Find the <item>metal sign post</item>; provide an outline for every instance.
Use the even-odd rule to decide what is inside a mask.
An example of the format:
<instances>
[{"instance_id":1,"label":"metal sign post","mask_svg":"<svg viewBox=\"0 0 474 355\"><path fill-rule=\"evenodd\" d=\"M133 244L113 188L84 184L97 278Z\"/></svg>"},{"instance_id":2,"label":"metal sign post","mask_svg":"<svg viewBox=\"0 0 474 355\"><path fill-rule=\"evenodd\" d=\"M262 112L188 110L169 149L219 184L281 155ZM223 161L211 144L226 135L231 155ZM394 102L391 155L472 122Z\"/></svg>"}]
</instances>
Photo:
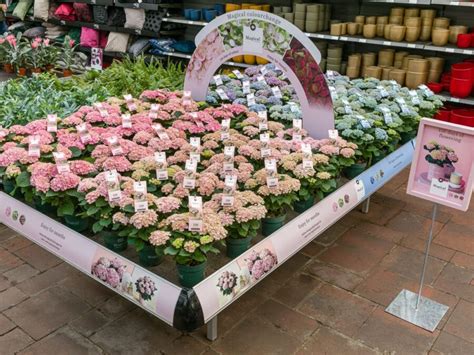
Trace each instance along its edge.
<instances>
[{"instance_id":1,"label":"metal sign post","mask_svg":"<svg viewBox=\"0 0 474 355\"><path fill-rule=\"evenodd\" d=\"M421 274L419 290L418 294L405 289L402 290L387 308L386 312L420 327L433 332L449 308L449 307L422 296L422 292L432 238L438 206L439 205L435 203L433 207L432 218L428 241L427 242L422 272Z\"/></svg>"}]
</instances>

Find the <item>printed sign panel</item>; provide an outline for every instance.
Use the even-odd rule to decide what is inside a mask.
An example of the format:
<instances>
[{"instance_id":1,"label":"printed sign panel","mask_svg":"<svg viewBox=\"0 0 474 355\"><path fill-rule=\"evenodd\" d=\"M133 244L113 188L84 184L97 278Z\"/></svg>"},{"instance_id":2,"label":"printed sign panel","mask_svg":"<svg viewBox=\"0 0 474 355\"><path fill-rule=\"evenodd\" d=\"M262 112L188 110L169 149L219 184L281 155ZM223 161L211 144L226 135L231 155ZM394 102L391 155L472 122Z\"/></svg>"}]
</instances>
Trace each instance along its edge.
<instances>
[{"instance_id":1,"label":"printed sign panel","mask_svg":"<svg viewBox=\"0 0 474 355\"><path fill-rule=\"evenodd\" d=\"M433 202L464 211L468 209L472 193L474 174L474 128L425 118L421 122L417 139L415 154L410 172L407 193Z\"/></svg>"},{"instance_id":2,"label":"printed sign panel","mask_svg":"<svg viewBox=\"0 0 474 355\"><path fill-rule=\"evenodd\" d=\"M334 129L334 118L331 95L324 75L319 66L321 55L314 43L301 31L295 26L279 16L267 12L252 10L242 10L231 12L218 17L201 30L196 37L196 49L188 65L184 86L184 90L192 92L192 97L197 101L205 101L209 83L220 66L234 57L244 55L255 55L265 58L282 70L295 89L297 95L301 105L304 127L313 138L327 138L329 130Z\"/></svg>"}]
</instances>

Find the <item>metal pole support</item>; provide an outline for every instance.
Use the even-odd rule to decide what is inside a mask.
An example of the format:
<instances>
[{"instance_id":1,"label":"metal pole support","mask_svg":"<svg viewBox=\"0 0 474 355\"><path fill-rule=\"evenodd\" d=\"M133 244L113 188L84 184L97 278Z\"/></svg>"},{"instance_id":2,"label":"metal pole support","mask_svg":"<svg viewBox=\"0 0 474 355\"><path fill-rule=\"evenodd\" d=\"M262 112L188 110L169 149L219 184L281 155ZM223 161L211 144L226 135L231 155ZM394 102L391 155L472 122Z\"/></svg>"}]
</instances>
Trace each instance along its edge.
<instances>
[{"instance_id":1,"label":"metal pole support","mask_svg":"<svg viewBox=\"0 0 474 355\"><path fill-rule=\"evenodd\" d=\"M207 324L207 339L211 341L215 341L216 340L218 336L217 321L217 316L216 316L210 320Z\"/></svg>"},{"instance_id":2,"label":"metal pole support","mask_svg":"<svg viewBox=\"0 0 474 355\"><path fill-rule=\"evenodd\" d=\"M369 197L363 202L361 212L365 214L368 214L369 213L370 201L370 197Z\"/></svg>"}]
</instances>

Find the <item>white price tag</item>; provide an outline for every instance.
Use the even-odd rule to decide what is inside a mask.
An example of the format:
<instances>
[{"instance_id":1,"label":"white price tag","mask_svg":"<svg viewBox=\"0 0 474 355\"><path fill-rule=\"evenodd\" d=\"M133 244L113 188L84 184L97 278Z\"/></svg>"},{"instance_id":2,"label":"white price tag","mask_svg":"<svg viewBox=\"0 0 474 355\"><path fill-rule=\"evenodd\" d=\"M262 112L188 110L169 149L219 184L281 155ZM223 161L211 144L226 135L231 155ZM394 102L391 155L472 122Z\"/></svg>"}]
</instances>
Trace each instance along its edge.
<instances>
[{"instance_id":1,"label":"white price tag","mask_svg":"<svg viewBox=\"0 0 474 355\"><path fill-rule=\"evenodd\" d=\"M264 133L260 134L260 141L263 143L268 143L270 141L270 137L269 133Z\"/></svg>"},{"instance_id":2,"label":"white price tag","mask_svg":"<svg viewBox=\"0 0 474 355\"><path fill-rule=\"evenodd\" d=\"M221 205L224 207L230 207L234 205L234 200L235 200L233 196L231 195L224 195L222 196Z\"/></svg>"},{"instance_id":3,"label":"white price tag","mask_svg":"<svg viewBox=\"0 0 474 355\"><path fill-rule=\"evenodd\" d=\"M238 70L233 70L233 74L237 77L237 79L241 80L243 77L242 73Z\"/></svg>"},{"instance_id":4,"label":"white price tag","mask_svg":"<svg viewBox=\"0 0 474 355\"><path fill-rule=\"evenodd\" d=\"M247 95L247 102L248 106L251 106L256 104L255 95L252 93L251 93Z\"/></svg>"},{"instance_id":5,"label":"white price tag","mask_svg":"<svg viewBox=\"0 0 474 355\"><path fill-rule=\"evenodd\" d=\"M293 128L296 129L301 130L302 128L302 119L293 119Z\"/></svg>"},{"instance_id":6,"label":"white price tag","mask_svg":"<svg viewBox=\"0 0 474 355\"><path fill-rule=\"evenodd\" d=\"M272 91L274 96L280 99L283 97L281 91L279 87L275 86L276 87L272 87Z\"/></svg>"},{"instance_id":7,"label":"white price tag","mask_svg":"<svg viewBox=\"0 0 474 355\"><path fill-rule=\"evenodd\" d=\"M135 212L140 212L147 211L148 209L147 189L147 185L146 181L141 181L137 182L134 182L134 206Z\"/></svg>"},{"instance_id":8,"label":"white price tag","mask_svg":"<svg viewBox=\"0 0 474 355\"><path fill-rule=\"evenodd\" d=\"M265 78L264 75L258 75L257 77L257 81L260 82L265 82Z\"/></svg>"},{"instance_id":9,"label":"white price tag","mask_svg":"<svg viewBox=\"0 0 474 355\"><path fill-rule=\"evenodd\" d=\"M229 97L228 96L223 89L219 88L216 91L216 92L222 100L229 100Z\"/></svg>"},{"instance_id":10,"label":"white price tag","mask_svg":"<svg viewBox=\"0 0 474 355\"><path fill-rule=\"evenodd\" d=\"M267 177L266 182L267 180L267 187L269 188L273 188L278 187L278 177Z\"/></svg>"},{"instance_id":11,"label":"white price tag","mask_svg":"<svg viewBox=\"0 0 474 355\"><path fill-rule=\"evenodd\" d=\"M276 160L274 159L265 159L265 168L267 171L271 171L275 172L277 171L277 167Z\"/></svg>"},{"instance_id":12,"label":"white price tag","mask_svg":"<svg viewBox=\"0 0 474 355\"><path fill-rule=\"evenodd\" d=\"M358 180L355 181L355 183L354 187L356 192L357 200L359 202L364 199L366 194L365 190L365 186L363 181L358 179Z\"/></svg>"},{"instance_id":13,"label":"white price tag","mask_svg":"<svg viewBox=\"0 0 474 355\"><path fill-rule=\"evenodd\" d=\"M337 139L339 137L338 130L334 129L335 130L328 130L328 132L329 138L333 139Z\"/></svg>"},{"instance_id":14,"label":"white price tag","mask_svg":"<svg viewBox=\"0 0 474 355\"><path fill-rule=\"evenodd\" d=\"M125 128L132 128L132 122L130 114L123 114L122 117L122 127Z\"/></svg>"},{"instance_id":15,"label":"white price tag","mask_svg":"<svg viewBox=\"0 0 474 355\"><path fill-rule=\"evenodd\" d=\"M184 188L189 189L194 189L195 187L196 180L193 178L189 177L185 177L183 181L183 184Z\"/></svg>"},{"instance_id":16,"label":"white price tag","mask_svg":"<svg viewBox=\"0 0 474 355\"><path fill-rule=\"evenodd\" d=\"M47 117L47 132L53 133L51 132L57 132L57 115L53 114L48 114Z\"/></svg>"},{"instance_id":17,"label":"white price tag","mask_svg":"<svg viewBox=\"0 0 474 355\"><path fill-rule=\"evenodd\" d=\"M224 84L221 76L220 75L216 75L212 78L214 78L215 84L216 86L220 86Z\"/></svg>"},{"instance_id":18,"label":"white price tag","mask_svg":"<svg viewBox=\"0 0 474 355\"><path fill-rule=\"evenodd\" d=\"M449 182L442 179L439 179L433 178L431 182L430 191L431 194L444 198L446 198L448 194L449 186Z\"/></svg>"},{"instance_id":19,"label":"white price tag","mask_svg":"<svg viewBox=\"0 0 474 355\"><path fill-rule=\"evenodd\" d=\"M185 170L193 172L196 172L197 170L197 161L192 159L187 159L185 165Z\"/></svg>"},{"instance_id":20,"label":"white price tag","mask_svg":"<svg viewBox=\"0 0 474 355\"><path fill-rule=\"evenodd\" d=\"M201 146L201 141L199 137L191 137L190 140L190 145L195 148L199 149Z\"/></svg>"},{"instance_id":21,"label":"white price tag","mask_svg":"<svg viewBox=\"0 0 474 355\"><path fill-rule=\"evenodd\" d=\"M243 93L244 94L249 94L251 93L250 82L248 81L244 81L242 85Z\"/></svg>"},{"instance_id":22,"label":"white price tag","mask_svg":"<svg viewBox=\"0 0 474 355\"><path fill-rule=\"evenodd\" d=\"M234 157L235 155L235 146L225 146L224 149L224 155L227 156Z\"/></svg>"}]
</instances>

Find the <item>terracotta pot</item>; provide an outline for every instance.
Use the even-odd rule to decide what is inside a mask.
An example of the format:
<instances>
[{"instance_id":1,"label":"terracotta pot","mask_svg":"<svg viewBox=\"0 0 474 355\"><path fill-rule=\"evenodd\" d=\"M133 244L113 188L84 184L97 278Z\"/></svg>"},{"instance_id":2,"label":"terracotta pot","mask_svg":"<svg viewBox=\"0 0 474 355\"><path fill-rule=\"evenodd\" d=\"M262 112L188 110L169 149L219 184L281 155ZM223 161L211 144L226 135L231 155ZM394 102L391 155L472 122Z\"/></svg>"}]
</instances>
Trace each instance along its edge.
<instances>
[{"instance_id":1,"label":"terracotta pot","mask_svg":"<svg viewBox=\"0 0 474 355\"><path fill-rule=\"evenodd\" d=\"M405 19L404 24L408 27L421 27L422 21L421 17L405 17Z\"/></svg>"},{"instance_id":2,"label":"terracotta pot","mask_svg":"<svg viewBox=\"0 0 474 355\"><path fill-rule=\"evenodd\" d=\"M401 69L394 69L390 71L389 76L389 80L394 80L403 87L405 83L406 71Z\"/></svg>"},{"instance_id":3,"label":"terracotta pot","mask_svg":"<svg viewBox=\"0 0 474 355\"><path fill-rule=\"evenodd\" d=\"M33 68L32 67L31 72L34 73L38 74L42 72L42 69L40 68Z\"/></svg>"},{"instance_id":4,"label":"terracotta pot","mask_svg":"<svg viewBox=\"0 0 474 355\"><path fill-rule=\"evenodd\" d=\"M408 71L407 70L405 86L411 89L417 89L419 85L424 84L427 82L428 78L428 73L426 72L412 72Z\"/></svg>"},{"instance_id":5,"label":"terracotta pot","mask_svg":"<svg viewBox=\"0 0 474 355\"><path fill-rule=\"evenodd\" d=\"M4 71L7 73L12 73L14 72L13 65L9 63L5 63L7 64L4 64Z\"/></svg>"},{"instance_id":6,"label":"terracotta pot","mask_svg":"<svg viewBox=\"0 0 474 355\"><path fill-rule=\"evenodd\" d=\"M408 71L411 72L428 72L430 69L430 63L428 60L424 59L410 59L408 63Z\"/></svg>"},{"instance_id":7,"label":"terracotta pot","mask_svg":"<svg viewBox=\"0 0 474 355\"><path fill-rule=\"evenodd\" d=\"M428 18L433 19L436 17L437 10L435 9L422 9L420 12L420 17L424 18Z\"/></svg>"},{"instance_id":8,"label":"terracotta pot","mask_svg":"<svg viewBox=\"0 0 474 355\"><path fill-rule=\"evenodd\" d=\"M347 26L347 33L352 36L357 34L358 32L358 24L354 22L355 23L348 23Z\"/></svg>"},{"instance_id":9,"label":"terracotta pot","mask_svg":"<svg viewBox=\"0 0 474 355\"><path fill-rule=\"evenodd\" d=\"M405 13L405 9L401 7L392 7L390 11L390 16L401 16L403 17Z\"/></svg>"},{"instance_id":10,"label":"terracotta pot","mask_svg":"<svg viewBox=\"0 0 474 355\"><path fill-rule=\"evenodd\" d=\"M403 16L390 16L389 19L389 24L398 25L402 25L404 20Z\"/></svg>"},{"instance_id":11,"label":"terracotta pot","mask_svg":"<svg viewBox=\"0 0 474 355\"><path fill-rule=\"evenodd\" d=\"M450 24L450 19L445 17L438 17L433 20L433 28L437 28L448 29L448 28Z\"/></svg>"},{"instance_id":12,"label":"terracotta pot","mask_svg":"<svg viewBox=\"0 0 474 355\"><path fill-rule=\"evenodd\" d=\"M445 59L440 57L428 57L426 58L430 63L430 70L433 71L437 71L442 72L444 68Z\"/></svg>"},{"instance_id":13,"label":"terracotta pot","mask_svg":"<svg viewBox=\"0 0 474 355\"><path fill-rule=\"evenodd\" d=\"M395 25L391 27L390 32L390 40L392 41L399 42L403 40L405 36L406 30L406 26L403 26Z\"/></svg>"},{"instance_id":14,"label":"terracotta pot","mask_svg":"<svg viewBox=\"0 0 474 355\"><path fill-rule=\"evenodd\" d=\"M25 68L19 68L18 71L18 76L26 76L27 72L27 69Z\"/></svg>"},{"instance_id":15,"label":"terracotta pot","mask_svg":"<svg viewBox=\"0 0 474 355\"><path fill-rule=\"evenodd\" d=\"M363 36L366 38L373 38L376 36L377 30L377 26L374 24L365 24L363 28Z\"/></svg>"},{"instance_id":16,"label":"terracotta pot","mask_svg":"<svg viewBox=\"0 0 474 355\"><path fill-rule=\"evenodd\" d=\"M395 54L393 50L380 50L378 56L378 65L381 66L383 65L388 66L392 66L394 61L394 54Z\"/></svg>"},{"instance_id":17,"label":"terracotta pot","mask_svg":"<svg viewBox=\"0 0 474 355\"><path fill-rule=\"evenodd\" d=\"M459 34L465 34L469 31L468 30L467 26L450 26L449 29L449 43L454 44L458 43L457 42L457 39Z\"/></svg>"},{"instance_id":18,"label":"terracotta pot","mask_svg":"<svg viewBox=\"0 0 474 355\"><path fill-rule=\"evenodd\" d=\"M444 46L448 43L450 32L448 29L440 28L433 28L432 35L432 41L433 45L438 46Z\"/></svg>"},{"instance_id":19,"label":"terracotta pot","mask_svg":"<svg viewBox=\"0 0 474 355\"><path fill-rule=\"evenodd\" d=\"M384 29L386 25L384 24L377 24L376 27L376 36L379 37L384 37Z\"/></svg>"},{"instance_id":20,"label":"terracotta pot","mask_svg":"<svg viewBox=\"0 0 474 355\"><path fill-rule=\"evenodd\" d=\"M430 26L422 26L421 29L420 33L419 40L424 41L429 41L431 37L432 29L432 27Z\"/></svg>"},{"instance_id":21,"label":"terracotta pot","mask_svg":"<svg viewBox=\"0 0 474 355\"><path fill-rule=\"evenodd\" d=\"M377 66L369 66L366 68L365 75L364 75L367 79L367 77L371 77L376 78L380 80L382 75L382 68Z\"/></svg>"},{"instance_id":22,"label":"terracotta pot","mask_svg":"<svg viewBox=\"0 0 474 355\"><path fill-rule=\"evenodd\" d=\"M421 30L421 28L419 27L407 27L406 33L405 36L405 40L408 42L414 42L418 40L420 36Z\"/></svg>"},{"instance_id":23,"label":"terracotta pot","mask_svg":"<svg viewBox=\"0 0 474 355\"><path fill-rule=\"evenodd\" d=\"M407 17L419 17L420 15L420 9L418 8L406 8L405 11L404 16Z\"/></svg>"},{"instance_id":24,"label":"terracotta pot","mask_svg":"<svg viewBox=\"0 0 474 355\"><path fill-rule=\"evenodd\" d=\"M69 77L73 75L72 71L68 69L64 69L63 72L63 76L65 77Z\"/></svg>"},{"instance_id":25,"label":"terracotta pot","mask_svg":"<svg viewBox=\"0 0 474 355\"><path fill-rule=\"evenodd\" d=\"M389 40L390 39L390 35L391 27L395 25L392 24L388 24L384 26L384 35L383 35L385 39Z\"/></svg>"},{"instance_id":26,"label":"terracotta pot","mask_svg":"<svg viewBox=\"0 0 474 355\"><path fill-rule=\"evenodd\" d=\"M366 16L365 24L376 24L377 20L377 17L375 16L368 16L367 18Z\"/></svg>"},{"instance_id":27,"label":"terracotta pot","mask_svg":"<svg viewBox=\"0 0 474 355\"><path fill-rule=\"evenodd\" d=\"M54 65L50 64L48 66L47 64L45 70L49 72L52 71L54 69Z\"/></svg>"}]
</instances>

